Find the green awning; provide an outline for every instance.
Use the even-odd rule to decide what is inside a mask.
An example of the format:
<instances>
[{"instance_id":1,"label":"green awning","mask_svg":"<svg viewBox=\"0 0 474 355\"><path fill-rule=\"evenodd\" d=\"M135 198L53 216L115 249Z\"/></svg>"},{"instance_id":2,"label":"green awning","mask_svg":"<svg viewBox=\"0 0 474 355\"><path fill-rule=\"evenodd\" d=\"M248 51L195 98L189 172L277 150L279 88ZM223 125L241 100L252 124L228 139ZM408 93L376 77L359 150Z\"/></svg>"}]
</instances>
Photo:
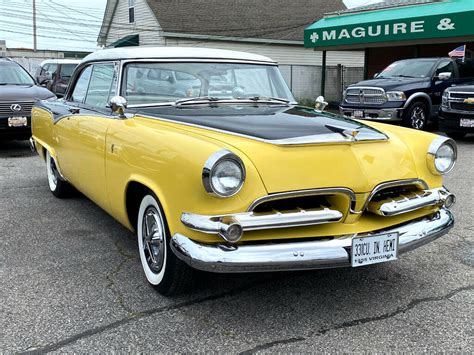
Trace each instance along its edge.
<instances>
[{"instance_id":1,"label":"green awning","mask_svg":"<svg viewBox=\"0 0 474 355\"><path fill-rule=\"evenodd\" d=\"M442 42L445 38L474 41L474 0L449 0L447 1L437 2L370 11L350 13L326 17L308 26L304 31L304 46L310 48L332 49L330 47L339 47L339 49L362 48L368 44L386 44L392 42L415 41L420 45L425 41L438 39Z\"/></svg>"},{"instance_id":2,"label":"green awning","mask_svg":"<svg viewBox=\"0 0 474 355\"><path fill-rule=\"evenodd\" d=\"M119 47L138 46L139 44L139 34L135 34L133 35L129 35L121 38L110 44L109 47L115 47L115 48Z\"/></svg>"}]
</instances>

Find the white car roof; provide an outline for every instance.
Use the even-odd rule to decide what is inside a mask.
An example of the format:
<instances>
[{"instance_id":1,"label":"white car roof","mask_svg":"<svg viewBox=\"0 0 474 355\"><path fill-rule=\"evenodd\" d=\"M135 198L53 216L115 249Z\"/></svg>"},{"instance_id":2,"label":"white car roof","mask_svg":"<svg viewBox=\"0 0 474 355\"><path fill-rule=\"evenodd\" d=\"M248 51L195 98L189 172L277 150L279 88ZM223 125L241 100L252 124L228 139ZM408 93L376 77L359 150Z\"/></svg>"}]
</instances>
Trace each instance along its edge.
<instances>
[{"instance_id":1,"label":"white car roof","mask_svg":"<svg viewBox=\"0 0 474 355\"><path fill-rule=\"evenodd\" d=\"M82 61L79 59L47 59L43 61L42 61L40 65L41 66L45 65L46 64L78 64Z\"/></svg>"},{"instance_id":2,"label":"white car roof","mask_svg":"<svg viewBox=\"0 0 474 355\"><path fill-rule=\"evenodd\" d=\"M127 48L116 48L100 50L90 54L83 59L81 63L95 61L141 59L216 59L259 62L273 64L277 63L268 57L250 53L227 50L207 48L181 47L129 47Z\"/></svg>"}]
</instances>

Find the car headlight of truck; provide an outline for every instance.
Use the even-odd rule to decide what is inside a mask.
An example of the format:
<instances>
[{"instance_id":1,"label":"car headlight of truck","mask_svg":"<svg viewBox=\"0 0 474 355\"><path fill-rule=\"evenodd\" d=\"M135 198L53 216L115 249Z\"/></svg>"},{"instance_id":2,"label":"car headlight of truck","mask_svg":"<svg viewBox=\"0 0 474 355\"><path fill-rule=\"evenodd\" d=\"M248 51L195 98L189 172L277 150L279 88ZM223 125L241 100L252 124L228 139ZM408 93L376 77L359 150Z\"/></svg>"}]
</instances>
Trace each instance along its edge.
<instances>
[{"instance_id":1,"label":"car headlight of truck","mask_svg":"<svg viewBox=\"0 0 474 355\"><path fill-rule=\"evenodd\" d=\"M406 99L406 95L401 91L387 91L386 94L387 100L390 101L405 101Z\"/></svg>"},{"instance_id":2,"label":"car headlight of truck","mask_svg":"<svg viewBox=\"0 0 474 355\"><path fill-rule=\"evenodd\" d=\"M243 185L246 173L244 165L241 159L233 153L227 150L221 150L211 155L205 163L202 173L202 178L204 187L207 192L223 198L232 196L239 192Z\"/></svg>"},{"instance_id":3,"label":"car headlight of truck","mask_svg":"<svg viewBox=\"0 0 474 355\"><path fill-rule=\"evenodd\" d=\"M457 147L455 142L451 139L444 137L440 136L433 140L428 150L427 160L428 166L430 170L433 174L442 175L450 172L453 168L455 164L457 157Z\"/></svg>"},{"instance_id":4,"label":"car headlight of truck","mask_svg":"<svg viewBox=\"0 0 474 355\"><path fill-rule=\"evenodd\" d=\"M449 95L447 91L444 91L442 96L442 100L441 104L442 108L448 108L448 95Z\"/></svg>"}]
</instances>

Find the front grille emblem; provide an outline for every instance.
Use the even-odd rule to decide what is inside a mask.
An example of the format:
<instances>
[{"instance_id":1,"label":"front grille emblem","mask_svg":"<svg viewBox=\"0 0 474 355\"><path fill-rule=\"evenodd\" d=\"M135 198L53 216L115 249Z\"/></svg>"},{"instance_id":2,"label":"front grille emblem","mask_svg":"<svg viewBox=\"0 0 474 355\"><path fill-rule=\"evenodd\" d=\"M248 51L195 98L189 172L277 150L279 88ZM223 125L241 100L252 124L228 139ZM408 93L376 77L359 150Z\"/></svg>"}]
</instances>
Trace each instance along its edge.
<instances>
[{"instance_id":1,"label":"front grille emblem","mask_svg":"<svg viewBox=\"0 0 474 355\"><path fill-rule=\"evenodd\" d=\"M474 97L470 98L468 98L464 100L464 103L469 104L474 104Z\"/></svg>"},{"instance_id":2,"label":"front grille emblem","mask_svg":"<svg viewBox=\"0 0 474 355\"><path fill-rule=\"evenodd\" d=\"M361 88L359 91L359 102L362 103L364 102L364 92Z\"/></svg>"},{"instance_id":3,"label":"front grille emblem","mask_svg":"<svg viewBox=\"0 0 474 355\"><path fill-rule=\"evenodd\" d=\"M10 106L10 110L13 112L17 112L21 111L22 108L20 104L13 104Z\"/></svg>"}]
</instances>

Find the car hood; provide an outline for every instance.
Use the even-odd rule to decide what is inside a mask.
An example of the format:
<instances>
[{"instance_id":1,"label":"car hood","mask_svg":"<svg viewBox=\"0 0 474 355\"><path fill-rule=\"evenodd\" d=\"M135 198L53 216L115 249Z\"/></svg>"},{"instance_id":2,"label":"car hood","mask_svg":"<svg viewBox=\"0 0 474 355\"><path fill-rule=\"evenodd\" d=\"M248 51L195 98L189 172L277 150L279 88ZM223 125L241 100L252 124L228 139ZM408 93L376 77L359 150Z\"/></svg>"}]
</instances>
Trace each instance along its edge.
<instances>
[{"instance_id":1,"label":"car hood","mask_svg":"<svg viewBox=\"0 0 474 355\"><path fill-rule=\"evenodd\" d=\"M233 147L235 152L240 151L252 161L269 193L327 187L349 187L357 192L368 192L381 182L400 179L417 178L416 164L410 151L398 135L390 135L390 139L379 131L355 120L349 120L332 114L318 113L308 108L294 107L263 107L259 108L245 107L228 107L223 105L211 108L205 107L180 109L172 108L157 108L141 110L139 114L167 121L184 123L180 128L221 141L223 145ZM300 144L280 144L283 137L291 138L300 137L324 137L333 133L328 125L358 129L366 135L374 134L374 140L358 141L343 139L336 141L317 142Z\"/></svg>"},{"instance_id":2,"label":"car hood","mask_svg":"<svg viewBox=\"0 0 474 355\"><path fill-rule=\"evenodd\" d=\"M357 131L356 140L383 140L388 139L383 133L360 122L329 113L318 112L313 109L299 106L265 105L231 105L222 104L218 105L206 105L202 106L196 105L185 107L164 107L141 109L138 114L150 115L154 117L176 121L181 123L240 135L254 139L281 145L323 143L330 141L345 141L350 139L348 132Z\"/></svg>"},{"instance_id":3,"label":"car hood","mask_svg":"<svg viewBox=\"0 0 474 355\"><path fill-rule=\"evenodd\" d=\"M41 100L53 97L55 95L45 88L38 86L34 85L30 86L26 85L0 85L0 95L1 101L32 101Z\"/></svg>"},{"instance_id":4,"label":"car hood","mask_svg":"<svg viewBox=\"0 0 474 355\"><path fill-rule=\"evenodd\" d=\"M458 92L460 91L468 93L474 93L474 81L472 84L470 83L467 85L459 85L452 87L446 89L446 91L451 91Z\"/></svg>"},{"instance_id":5,"label":"car hood","mask_svg":"<svg viewBox=\"0 0 474 355\"><path fill-rule=\"evenodd\" d=\"M419 87L424 87L429 85L430 80L427 78L408 78L398 77L396 78L378 78L367 80L362 81L355 84L350 85L349 88L354 87L359 87L363 86L370 87L377 87L385 89L386 91L391 90L402 90L407 87L412 87L415 83Z\"/></svg>"}]
</instances>

